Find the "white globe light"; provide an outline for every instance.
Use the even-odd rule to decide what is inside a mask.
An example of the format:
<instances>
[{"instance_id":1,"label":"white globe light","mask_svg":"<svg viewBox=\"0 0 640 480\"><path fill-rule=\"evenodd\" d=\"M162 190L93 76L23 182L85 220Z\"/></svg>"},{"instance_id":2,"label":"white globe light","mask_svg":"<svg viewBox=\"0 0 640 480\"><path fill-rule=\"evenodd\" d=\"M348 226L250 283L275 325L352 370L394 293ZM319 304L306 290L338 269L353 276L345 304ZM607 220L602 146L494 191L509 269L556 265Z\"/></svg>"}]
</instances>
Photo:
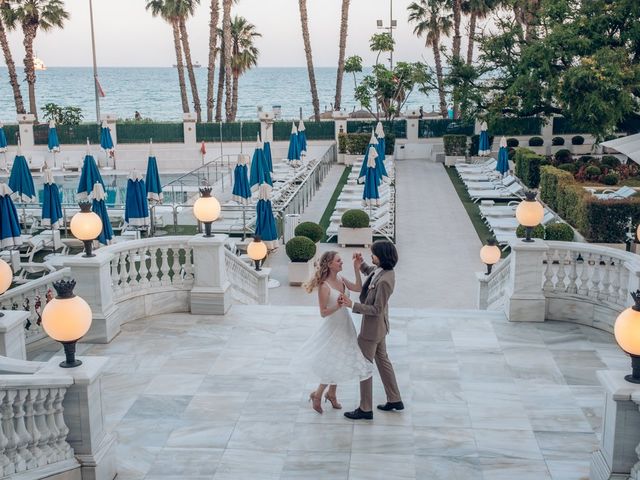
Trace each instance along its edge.
<instances>
[{"instance_id":1,"label":"white globe light","mask_svg":"<svg viewBox=\"0 0 640 480\"><path fill-rule=\"evenodd\" d=\"M90 241L96 239L101 233L103 226L102 221L96 213L89 211L82 211L75 214L72 218L70 224L70 228L73 235L78 239L84 241Z\"/></svg>"},{"instance_id":2,"label":"white globe light","mask_svg":"<svg viewBox=\"0 0 640 480\"><path fill-rule=\"evenodd\" d=\"M221 208L220 204L216 198L211 196L202 196L196 200L193 206L193 212L196 219L204 223L209 222L213 222L219 218Z\"/></svg>"},{"instance_id":3,"label":"white globe light","mask_svg":"<svg viewBox=\"0 0 640 480\"><path fill-rule=\"evenodd\" d=\"M481 248L480 253L480 257L482 262L487 265L494 265L500 260L501 256L501 252L498 246L494 245L486 245Z\"/></svg>"},{"instance_id":4,"label":"white globe light","mask_svg":"<svg viewBox=\"0 0 640 480\"><path fill-rule=\"evenodd\" d=\"M249 258L255 261L259 261L263 259L267 256L267 247L265 243L260 240L256 241L254 240L248 244L247 249L247 254Z\"/></svg>"},{"instance_id":5,"label":"white globe light","mask_svg":"<svg viewBox=\"0 0 640 480\"><path fill-rule=\"evenodd\" d=\"M9 264L3 260L0 259L0 294L5 293L10 287L13 280L13 273L11 268Z\"/></svg>"},{"instance_id":6,"label":"white globe light","mask_svg":"<svg viewBox=\"0 0 640 480\"><path fill-rule=\"evenodd\" d=\"M616 341L624 351L632 355L640 356L640 312L630 307L624 310L617 318L614 325L614 333Z\"/></svg>"},{"instance_id":7,"label":"white globe light","mask_svg":"<svg viewBox=\"0 0 640 480\"><path fill-rule=\"evenodd\" d=\"M73 295L73 288L75 281L70 282L62 282L54 283L54 287L58 290L58 296L47 303L42 313L42 324L45 331L50 337L59 342L75 342L87 333L92 323L92 312L90 307L86 301L80 297ZM60 284L65 288L67 296L61 293Z\"/></svg>"},{"instance_id":8,"label":"white globe light","mask_svg":"<svg viewBox=\"0 0 640 480\"><path fill-rule=\"evenodd\" d=\"M520 225L527 227L534 227L540 224L544 216L544 210L542 205L537 201L528 199L521 202L516 209L516 217Z\"/></svg>"}]
</instances>

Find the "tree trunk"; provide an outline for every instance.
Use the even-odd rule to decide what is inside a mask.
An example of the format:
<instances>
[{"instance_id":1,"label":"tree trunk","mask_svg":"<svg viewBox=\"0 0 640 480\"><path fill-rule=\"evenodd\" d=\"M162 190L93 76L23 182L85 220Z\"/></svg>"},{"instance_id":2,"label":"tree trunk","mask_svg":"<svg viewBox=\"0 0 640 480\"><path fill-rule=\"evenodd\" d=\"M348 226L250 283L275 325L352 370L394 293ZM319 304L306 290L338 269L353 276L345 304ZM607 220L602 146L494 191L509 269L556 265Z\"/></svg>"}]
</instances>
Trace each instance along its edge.
<instances>
[{"instance_id":1,"label":"tree trunk","mask_svg":"<svg viewBox=\"0 0 640 480\"><path fill-rule=\"evenodd\" d=\"M225 54L224 53L225 83L225 112L227 121L231 121L232 111L232 90L231 92L232 87L231 50L232 45L231 30L231 12L232 0L223 0L223 42Z\"/></svg>"},{"instance_id":2,"label":"tree trunk","mask_svg":"<svg viewBox=\"0 0 640 480\"><path fill-rule=\"evenodd\" d=\"M26 113L16 71L15 63L13 59L4 27L2 22L0 19L0 43L4 56L8 71L9 81L13 91L17 115Z\"/></svg>"},{"instance_id":3,"label":"tree trunk","mask_svg":"<svg viewBox=\"0 0 640 480\"><path fill-rule=\"evenodd\" d=\"M197 88L197 84L194 72L191 56L187 30L184 18L180 18L180 31L184 52L191 89L194 108L196 115L196 120L199 124L201 121L201 106Z\"/></svg>"},{"instance_id":4,"label":"tree trunk","mask_svg":"<svg viewBox=\"0 0 640 480\"><path fill-rule=\"evenodd\" d=\"M220 50L220 56L219 63L220 63L218 80L217 93L216 110L215 117L215 121L218 122L222 121L222 107L224 94L225 78L225 71L224 46L224 41L222 47Z\"/></svg>"},{"instance_id":5,"label":"tree trunk","mask_svg":"<svg viewBox=\"0 0 640 480\"><path fill-rule=\"evenodd\" d=\"M176 64L178 72L178 76L182 103L183 113L187 113L190 112L187 94L184 73L184 68L180 38L179 24L177 20L171 20L174 40L174 44L176 56Z\"/></svg>"},{"instance_id":6,"label":"tree trunk","mask_svg":"<svg viewBox=\"0 0 640 480\"><path fill-rule=\"evenodd\" d=\"M37 27L32 25L25 25L23 29L24 36L23 43L25 50L24 64L25 70L25 74L28 85L29 107L29 112L35 116L36 122L38 117L37 112L37 107L35 93L35 89L36 77L34 63L33 43L37 34Z\"/></svg>"},{"instance_id":7,"label":"tree trunk","mask_svg":"<svg viewBox=\"0 0 640 480\"><path fill-rule=\"evenodd\" d=\"M477 20L477 15L475 11L473 11L470 16L469 29L469 37L467 53L467 59L466 61L467 65L471 65L473 60L473 56L475 37L476 24Z\"/></svg>"},{"instance_id":8,"label":"tree trunk","mask_svg":"<svg viewBox=\"0 0 640 480\"><path fill-rule=\"evenodd\" d=\"M446 98L444 88L443 74L439 41L439 39L435 39L433 43L434 61L435 59L436 72L438 87L441 114L444 118L448 118L448 114L446 102Z\"/></svg>"},{"instance_id":9,"label":"tree trunk","mask_svg":"<svg viewBox=\"0 0 640 480\"><path fill-rule=\"evenodd\" d=\"M209 47L207 86L207 102L206 106L207 114L207 122L212 122L213 118L214 100L214 89L215 65L217 42L218 35L217 28L219 17L219 0L211 0L211 4Z\"/></svg>"},{"instance_id":10,"label":"tree trunk","mask_svg":"<svg viewBox=\"0 0 640 480\"><path fill-rule=\"evenodd\" d=\"M238 101L239 79L239 74L233 71L232 82L233 82L232 87L232 117L231 121L235 121L236 115L237 115Z\"/></svg>"},{"instance_id":11,"label":"tree trunk","mask_svg":"<svg viewBox=\"0 0 640 480\"><path fill-rule=\"evenodd\" d=\"M300 17L307 65L314 112L315 121L320 122L320 109L316 83L313 62L308 25L308 20L306 4L306 0L299 0Z\"/></svg>"},{"instance_id":12,"label":"tree trunk","mask_svg":"<svg viewBox=\"0 0 640 480\"><path fill-rule=\"evenodd\" d=\"M460 58L461 44L461 39L460 28L461 20L462 0L453 0L453 11L454 29L454 33L452 53L454 58ZM454 101L453 109L454 113L454 118L458 118L458 105L457 101Z\"/></svg>"},{"instance_id":13,"label":"tree trunk","mask_svg":"<svg viewBox=\"0 0 640 480\"><path fill-rule=\"evenodd\" d=\"M334 104L334 110L338 111L341 110L342 85L343 81L345 62L345 55L348 27L348 17L350 0L342 0L342 11L340 35L339 46L339 51L338 68L336 82L336 88Z\"/></svg>"}]
</instances>

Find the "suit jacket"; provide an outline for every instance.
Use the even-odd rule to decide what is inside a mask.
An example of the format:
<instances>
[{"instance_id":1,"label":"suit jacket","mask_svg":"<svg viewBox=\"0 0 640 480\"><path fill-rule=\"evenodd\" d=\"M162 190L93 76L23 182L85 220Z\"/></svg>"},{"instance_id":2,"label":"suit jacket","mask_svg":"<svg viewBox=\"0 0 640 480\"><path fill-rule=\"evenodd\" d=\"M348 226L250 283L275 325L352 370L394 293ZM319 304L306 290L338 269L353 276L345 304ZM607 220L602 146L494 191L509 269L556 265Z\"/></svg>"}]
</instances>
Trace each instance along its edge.
<instances>
[{"instance_id":1,"label":"suit jacket","mask_svg":"<svg viewBox=\"0 0 640 480\"><path fill-rule=\"evenodd\" d=\"M376 267L363 263L361 266L361 272L369 276L363 285L363 289L360 293L360 303L354 303L352 311L363 315L360 332L360 337L366 340L378 342L382 341L389 331L388 306L388 302L389 298L393 292L395 284L395 272L392 270L384 270L375 276L374 272ZM370 278L373 274L375 278Z\"/></svg>"}]
</instances>

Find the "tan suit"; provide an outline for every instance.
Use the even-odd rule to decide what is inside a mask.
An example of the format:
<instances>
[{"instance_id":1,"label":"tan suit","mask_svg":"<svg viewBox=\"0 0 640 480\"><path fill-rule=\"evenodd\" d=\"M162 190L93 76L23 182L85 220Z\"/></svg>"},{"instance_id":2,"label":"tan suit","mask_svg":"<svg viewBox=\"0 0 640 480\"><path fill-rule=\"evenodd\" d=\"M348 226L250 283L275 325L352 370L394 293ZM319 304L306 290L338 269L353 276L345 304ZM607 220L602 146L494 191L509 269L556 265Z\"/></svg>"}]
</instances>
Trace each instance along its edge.
<instances>
[{"instance_id":1,"label":"tan suit","mask_svg":"<svg viewBox=\"0 0 640 480\"><path fill-rule=\"evenodd\" d=\"M395 274L393 270L383 270L376 274L375 267L362 263L361 272L368 276L360 293L360 303L353 303L352 311L363 315L358 343L364 356L371 361L375 361L378 370L385 390L388 402L400 402L401 399L393 368L386 351L385 338L389 331L388 306L388 301L394 289L395 283ZM364 411L372 411L372 377L360 382L360 408Z\"/></svg>"}]
</instances>

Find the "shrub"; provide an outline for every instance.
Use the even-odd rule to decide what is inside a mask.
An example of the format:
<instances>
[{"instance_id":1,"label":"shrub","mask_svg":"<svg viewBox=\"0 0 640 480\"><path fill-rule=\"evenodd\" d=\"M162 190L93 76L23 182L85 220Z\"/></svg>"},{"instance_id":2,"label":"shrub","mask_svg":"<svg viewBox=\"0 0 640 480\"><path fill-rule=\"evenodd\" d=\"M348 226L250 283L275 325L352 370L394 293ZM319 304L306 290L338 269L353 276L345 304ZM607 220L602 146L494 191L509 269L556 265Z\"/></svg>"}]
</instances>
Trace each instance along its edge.
<instances>
[{"instance_id":1,"label":"shrub","mask_svg":"<svg viewBox=\"0 0 640 480\"><path fill-rule=\"evenodd\" d=\"M508 158L509 160L513 160L515 156L516 150L515 148L508 148Z\"/></svg>"},{"instance_id":2,"label":"shrub","mask_svg":"<svg viewBox=\"0 0 640 480\"><path fill-rule=\"evenodd\" d=\"M514 160L516 165L515 170L516 175L520 178L525 185L530 188L536 188L539 186L540 178L540 166L544 157L533 152L525 148L517 148Z\"/></svg>"},{"instance_id":3,"label":"shrub","mask_svg":"<svg viewBox=\"0 0 640 480\"><path fill-rule=\"evenodd\" d=\"M570 225L563 223L555 223L546 226L545 231L545 239L555 241L573 241L574 237L574 232Z\"/></svg>"},{"instance_id":4,"label":"shrub","mask_svg":"<svg viewBox=\"0 0 640 480\"><path fill-rule=\"evenodd\" d=\"M545 230L543 225L539 225L534 227L531 234L531 238L537 238L544 239ZM516 236L519 238L525 238L526 234L525 226L519 225L516 230Z\"/></svg>"},{"instance_id":5,"label":"shrub","mask_svg":"<svg viewBox=\"0 0 640 480\"><path fill-rule=\"evenodd\" d=\"M338 152L340 153L354 155L364 155L371 136L370 133L343 133L338 135ZM390 155L393 154L395 143L395 135L388 133L385 136L385 153Z\"/></svg>"},{"instance_id":6,"label":"shrub","mask_svg":"<svg viewBox=\"0 0 640 480\"><path fill-rule=\"evenodd\" d=\"M443 139L444 145L445 155L450 156L454 156L459 155L464 156L466 152L467 148L467 137L464 135L444 135Z\"/></svg>"},{"instance_id":7,"label":"shrub","mask_svg":"<svg viewBox=\"0 0 640 480\"><path fill-rule=\"evenodd\" d=\"M583 145L585 138L579 135L576 135L571 138L571 141L572 145Z\"/></svg>"},{"instance_id":8,"label":"shrub","mask_svg":"<svg viewBox=\"0 0 640 480\"><path fill-rule=\"evenodd\" d=\"M536 147L543 146L544 144L544 139L538 136L534 136L536 137L531 137L528 142L529 146Z\"/></svg>"},{"instance_id":9,"label":"shrub","mask_svg":"<svg viewBox=\"0 0 640 480\"><path fill-rule=\"evenodd\" d=\"M342 216L341 221L341 225L346 228L365 228L369 227L369 222L370 220L368 214L362 210L355 209L351 209L346 211Z\"/></svg>"},{"instance_id":10,"label":"shrub","mask_svg":"<svg viewBox=\"0 0 640 480\"><path fill-rule=\"evenodd\" d=\"M601 181L601 183L605 184L610 186L617 185L619 181L619 176L616 172L612 172L606 174L602 176Z\"/></svg>"},{"instance_id":11,"label":"shrub","mask_svg":"<svg viewBox=\"0 0 640 480\"><path fill-rule=\"evenodd\" d=\"M307 262L313 258L316 252L316 246L314 242L307 237L299 236L295 236L286 243L285 249L287 255L292 262Z\"/></svg>"},{"instance_id":12,"label":"shrub","mask_svg":"<svg viewBox=\"0 0 640 480\"><path fill-rule=\"evenodd\" d=\"M569 173L574 174L577 172L578 168L576 164L574 163L564 163L566 164L559 165L558 168Z\"/></svg>"},{"instance_id":13,"label":"shrub","mask_svg":"<svg viewBox=\"0 0 640 480\"><path fill-rule=\"evenodd\" d=\"M508 138L507 141L507 146L511 148L515 148L519 146L519 140L515 138Z\"/></svg>"},{"instance_id":14,"label":"shrub","mask_svg":"<svg viewBox=\"0 0 640 480\"><path fill-rule=\"evenodd\" d=\"M610 168L614 169L620 166L621 164L620 160L616 157L611 155L604 155L601 160L601 164Z\"/></svg>"},{"instance_id":15,"label":"shrub","mask_svg":"<svg viewBox=\"0 0 640 480\"><path fill-rule=\"evenodd\" d=\"M295 236L299 236L306 237L310 239L315 243L319 242L323 236L323 231L320 225L316 223L312 222L303 222L296 226L294 232Z\"/></svg>"},{"instance_id":16,"label":"shrub","mask_svg":"<svg viewBox=\"0 0 640 480\"><path fill-rule=\"evenodd\" d=\"M566 182L572 182L573 178L572 174L563 170L549 166L541 167L540 192L540 198L545 203L553 210L558 211L556 198L559 182L563 180ZM569 166L574 164L565 164Z\"/></svg>"},{"instance_id":17,"label":"shrub","mask_svg":"<svg viewBox=\"0 0 640 480\"><path fill-rule=\"evenodd\" d=\"M555 146L561 146L565 144L565 139L562 137L557 136L552 138L552 145Z\"/></svg>"},{"instance_id":18,"label":"shrub","mask_svg":"<svg viewBox=\"0 0 640 480\"><path fill-rule=\"evenodd\" d=\"M588 179L594 179L598 177L602 174L600 167L593 165L591 165L587 167L585 172Z\"/></svg>"},{"instance_id":19,"label":"shrub","mask_svg":"<svg viewBox=\"0 0 640 480\"><path fill-rule=\"evenodd\" d=\"M566 163L572 160L572 155L569 149L559 149L555 154L555 159L558 164Z\"/></svg>"}]
</instances>

